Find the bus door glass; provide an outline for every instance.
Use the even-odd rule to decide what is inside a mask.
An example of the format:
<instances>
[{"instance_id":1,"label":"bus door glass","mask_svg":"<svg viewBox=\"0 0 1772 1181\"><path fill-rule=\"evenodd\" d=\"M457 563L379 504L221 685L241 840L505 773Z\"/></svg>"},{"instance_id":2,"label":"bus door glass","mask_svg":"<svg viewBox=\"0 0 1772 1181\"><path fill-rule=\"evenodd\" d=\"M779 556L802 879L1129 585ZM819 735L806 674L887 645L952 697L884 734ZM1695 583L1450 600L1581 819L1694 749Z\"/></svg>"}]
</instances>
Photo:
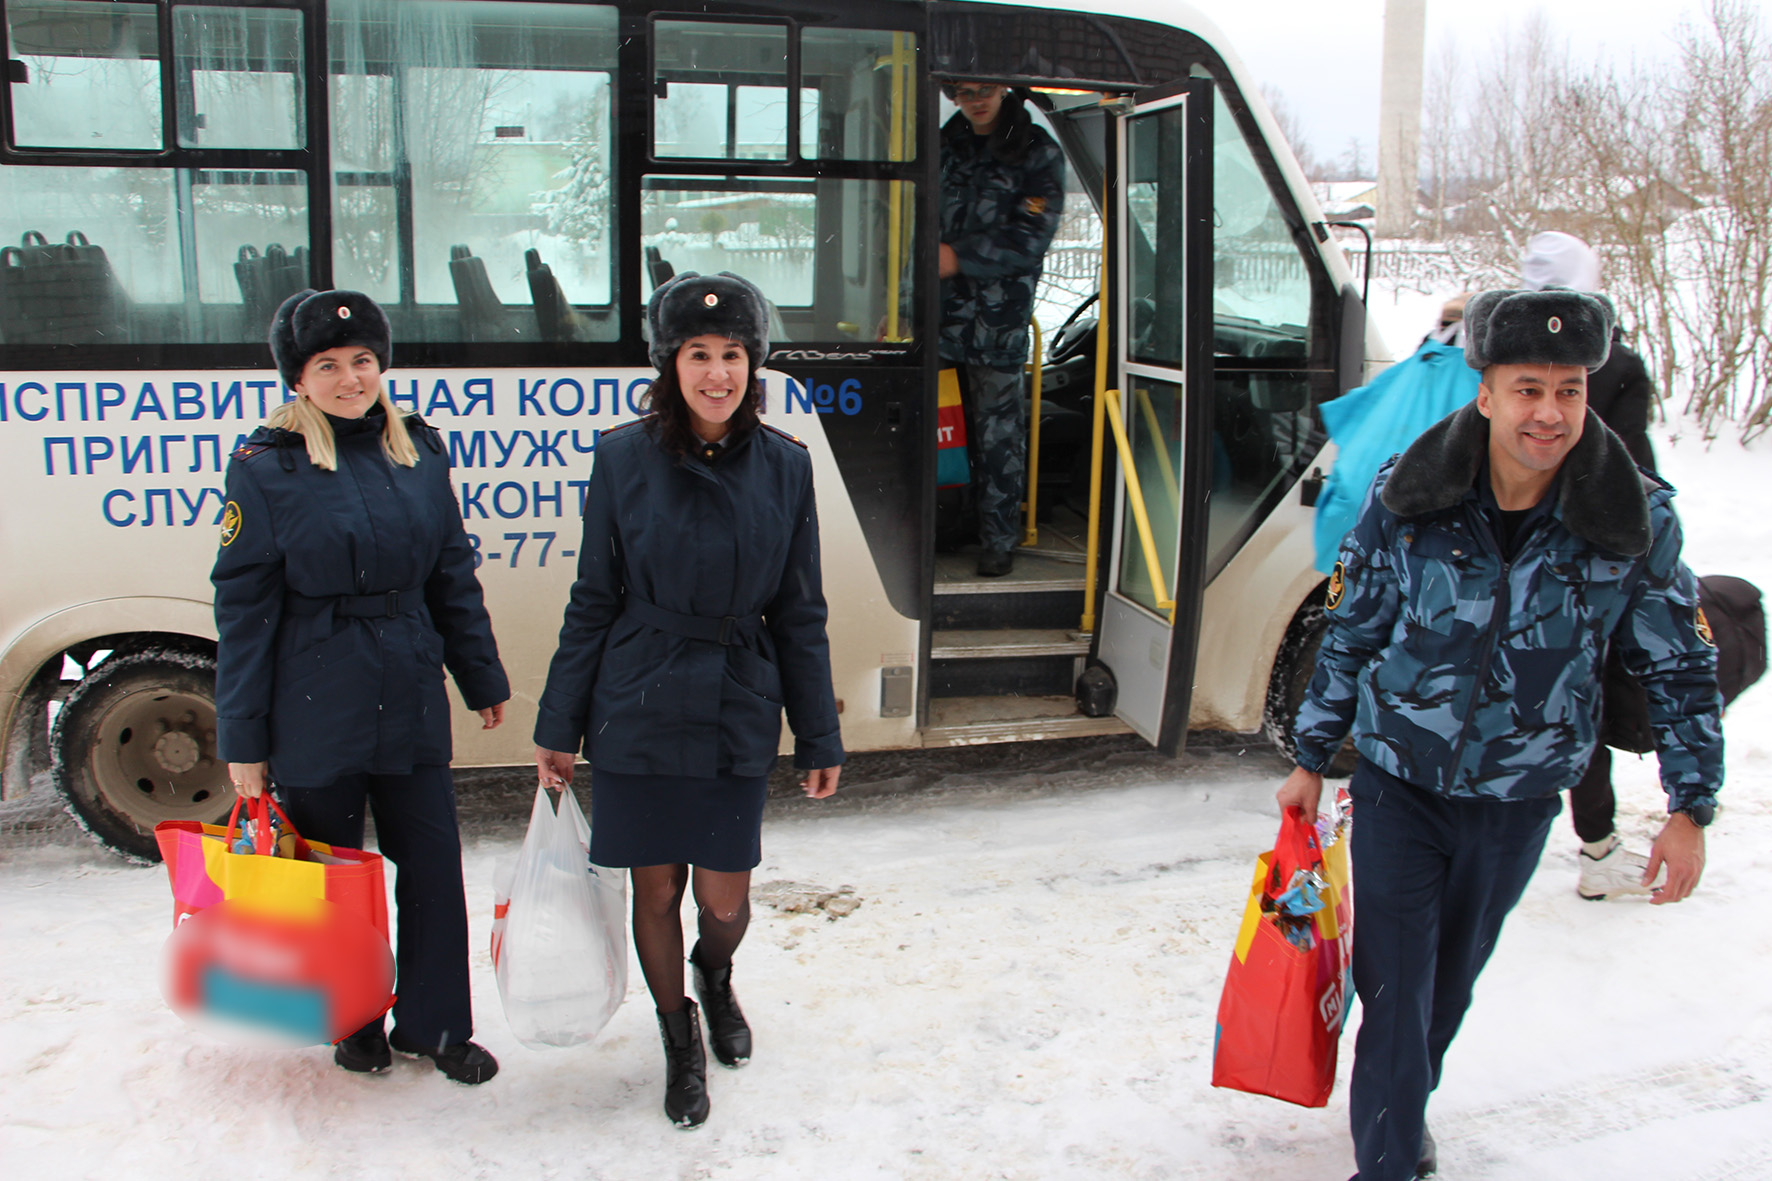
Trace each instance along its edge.
<instances>
[{"instance_id":1,"label":"bus door glass","mask_svg":"<svg viewBox=\"0 0 1772 1181\"><path fill-rule=\"evenodd\" d=\"M1117 337L1118 381L1107 402L1108 440L1120 446L1107 589L1100 614L1098 655L1117 683L1116 714L1149 742L1173 754L1182 743L1192 682L1199 606L1199 565L1204 539L1201 470L1210 460L1202 393L1210 389L1209 357L1201 351L1201 280L1209 268L1204 204L1198 197L1209 157L1195 149L1209 132L1209 96L1200 83L1141 98L1119 119L1117 263L1112 324Z\"/></svg>"}]
</instances>

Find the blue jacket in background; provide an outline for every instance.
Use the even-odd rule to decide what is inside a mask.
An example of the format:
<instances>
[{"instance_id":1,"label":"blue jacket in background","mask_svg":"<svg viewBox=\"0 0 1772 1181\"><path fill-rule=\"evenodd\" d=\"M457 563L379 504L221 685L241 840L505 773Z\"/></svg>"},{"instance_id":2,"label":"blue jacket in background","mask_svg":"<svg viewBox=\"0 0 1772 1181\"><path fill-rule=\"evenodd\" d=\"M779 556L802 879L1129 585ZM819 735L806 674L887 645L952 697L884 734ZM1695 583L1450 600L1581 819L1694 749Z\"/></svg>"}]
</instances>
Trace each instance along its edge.
<instances>
[{"instance_id":1,"label":"blue jacket in background","mask_svg":"<svg viewBox=\"0 0 1772 1181\"><path fill-rule=\"evenodd\" d=\"M382 452L380 412L354 420L331 418L337 442L337 471L313 468L301 434L261 426L233 456L227 470L223 534L212 576L218 632L217 685L218 745L222 760L243 763L267 761L273 783L319 788L348 773L408 774L415 765L447 765L452 757L450 709L443 678L446 665L470 709L490 707L510 697L439 436L416 415L406 419L420 458L415 468L395 464ZM388 592L406 592L376 617L343 614L341 595L365 610L364 595L388 600Z\"/></svg>"},{"instance_id":2,"label":"blue jacket in background","mask_svg":"<svg viewBox=\"0 0 1772 1181\"><path fill-rule=\"evenodd\" d=\"M643 419L600 435L586 499L578 571L539 709L534 741L544 749L583 753L592 766L619 773L703 777L764 775L776 763L783 707L796 738L795 765L810 770L844 762L831 676L811 460L805 446L767 425L730 439L709 458L668 455ZM646 607L714 622L733 616L729 644L689 637L642 620ZM741 623L760 614L760 627Z\"/></svg>"},{"instance_id":3,"label":"blue jacket in background","mask_svg":"<svg viewBox=\"0 0 1772 1181\"><path fill-rule=\"evenodd\" d=\"M1481 374L1466 363L1463 348L1427 340L1410 356L1383 370L1371 384L1350 391L1320 407L1325 428L1338 447L1337 457L1318 497L1315 519L1316 569L1325 574L1332 572L1345 534L1352 528L1381 464L1405 450L1424 431L1476 397Z\"/></svg>"},{"instance_id":4,"label":"blue jacket in background","mask_svg":"<svg viewBox=\"0 0 1772 1181\"><path fill-rule=\"evenodd\" d=\"M1713 800L1724 776L1715 650L1698 620L1696 580L1681 560L1681 528L1671 506L1672 489L1636 467L1625 447L1591 412L1547 499L1527 515L1511 560L1500 553L1486 511L1488 421L1470 404L1435 426L1381 470L1330 580L1329 625L1296 727L1298 764L1320 771L1351 729L1360 756L1416 787L1457 797L1520 798L1549 795L1573 785L1589 767L1596 741L1602 668L1609 640L1647 691L1652 730L1671 809Z\"/></svg>"}]
</instances>

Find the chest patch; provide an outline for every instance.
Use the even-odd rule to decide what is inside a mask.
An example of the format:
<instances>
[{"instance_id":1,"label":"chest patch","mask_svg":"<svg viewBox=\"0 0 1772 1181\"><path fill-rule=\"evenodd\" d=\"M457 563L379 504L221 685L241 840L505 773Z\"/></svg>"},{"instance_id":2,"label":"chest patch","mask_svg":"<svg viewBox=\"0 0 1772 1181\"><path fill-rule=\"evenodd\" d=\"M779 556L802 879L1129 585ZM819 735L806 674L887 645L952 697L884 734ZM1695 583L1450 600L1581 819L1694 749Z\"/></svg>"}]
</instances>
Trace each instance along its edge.
<instances>
[{"instance_id":1,"label":"chest patch","mask_svg":"<svg viewBox=\"0 0 1772 1181\"><path fill-rule=\"evenodd\" d=\"M1039 216L1043 214L1047 206L1047 199L1043 197L1027 197L1023 203L1024 211L1031 216Z\"/></svg>"},{"instance_id":2,"label":"chest patch","mask_svg":"<svg viewBox=\"0 0 1772 1181\"><path fill-rule=\"evenodd\" d=\"M1327 610L1333 611L1337 608L1344 597L1347 585L1345 573L1344 562L1338 561L1334 567L1328 585L1325 606Z\"/></svg>"},{"instance_id":3,"label":"chest patch","mask_svg":"<svg viewBox=\"0 0 1772 1181\"><path fill-rule=\"evenodd\" d=\"M1702 607L1697 607L1695 613L1695 627L1697 635L1707 646L1716 647L1713 633Z\"/></svg>"},{"instance_id":4,"label":"chest patch","mask_svg":"<svg viewBox=\"0 0 1772 1181\"><path fill-rule=\"evenodd\" d=\"M222 519L220 543L223 547L230 545L237 537L243 520L241 511L237 503L230 500L225 505Z\"/></svg>"}]
</instances>

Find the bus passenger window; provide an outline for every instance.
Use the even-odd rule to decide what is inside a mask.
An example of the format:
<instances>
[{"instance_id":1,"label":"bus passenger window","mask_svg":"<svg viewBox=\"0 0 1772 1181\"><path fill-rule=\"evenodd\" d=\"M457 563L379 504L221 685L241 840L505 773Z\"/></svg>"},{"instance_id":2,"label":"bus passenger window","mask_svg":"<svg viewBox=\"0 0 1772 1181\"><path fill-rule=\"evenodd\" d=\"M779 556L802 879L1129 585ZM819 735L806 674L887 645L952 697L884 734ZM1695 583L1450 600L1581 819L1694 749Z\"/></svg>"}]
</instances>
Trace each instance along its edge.
<instances>
[{"instance_id":1,"label":"bus passenger window","mask_svg":"<svg viewBox=\"0 0 1772 1181\"><path fill-rule=\"evenodd\" d=\"M655 97L653 104L653 158L697 158L784 161L788 156L787 77L787 32L784 25L661 20L654 24Z\"/></svg>"},{"instance_id":2,"label":"bus passenger window","mask_svg":"<svg viewBox=\"0 0 1772 1181\"><path fill-rule=\"evenodd\" d=\"M329 7L334 282L371 293L387 306L397 336L428 341L540 340L569 323L573 340L617 339L612 260L616 205L614 139L617 12L606 6L546 3L463 4L447 0L334 0ZM462 301L463 260L473 260L473 300ZM540 289L531 280L544 264L551 277ZM396 181L403 169L411 186Z\"/></svg>"},{"instance_id":3,"label":"bus passenger window","mask_svg":"<svg viewBox=\"0 0 1772 1181\"><path fill-rule=\"evenodd\" d=\"M913 33L882 30L807 28L801 35L801 118L799 154L804 159L835 159L907 162L915 157L917 91L915 85L916 40Z\"/></svg>"},{"instance_id":4,"label":"bus passenger window","mask_svg":"<svg viewBox=\"0 0 1772 1181\"><path fill-rule=\"evenodd\" d=\"M780 321L771 325L772 341L910 340L914 246L907 226L917 197L912 182L774 177L739 178L653 175L643 178L640 246L651 269L706 273L730 271L753 281L770 301ZM896 235L892 229L895 210L901 220Z\"/></svg>"},{"instance_id":5,"label":"bus passenger window","mask_svg":"<svg viewBox=\"0 0 1772 1181\"><path fill-rule=\"evenodd\" d=\"M300 12L265 8L198 7L186 5L174 7L174 52L179 146L213 148L298 149L305 146L303 20Z\"/></svg>"},{"instance_id":6,"label":"bus passenger window","mask_svg":"<svg viewBox=\"0 0 1772 1181\"><path fill-rule=\"evenodd\" d=\"M1208 578L1223 567L1300 465L1322 442L1309 397L1313 286L1300 249L1221 91L1215 91L1212 286L1215 366L1214 421L1208 551Z\"/></svg>"},{"instance_id":7,"label":"bus passenger window","mask_svg":"<svg viewBox=\"0 0 1772 1181\"><path fill-rule=\"evenodd\" d=\"M66 0L13 0L5 5L11 56L23 64L24 78L11 81L12 142L21 148L67 148L152 151L162 148L161 79L156 5L147 3L71 3Z\"/></svg>"}]
</instances>

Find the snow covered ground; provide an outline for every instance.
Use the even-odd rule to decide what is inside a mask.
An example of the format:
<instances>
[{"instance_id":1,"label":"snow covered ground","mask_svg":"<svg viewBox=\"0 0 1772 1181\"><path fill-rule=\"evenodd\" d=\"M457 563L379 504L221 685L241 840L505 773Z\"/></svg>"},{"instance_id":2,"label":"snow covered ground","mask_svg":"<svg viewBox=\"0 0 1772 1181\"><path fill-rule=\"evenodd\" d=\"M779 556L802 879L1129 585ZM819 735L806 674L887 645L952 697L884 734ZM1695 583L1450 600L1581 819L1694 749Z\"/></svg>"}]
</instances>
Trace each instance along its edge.
<instances>
[{"instance_id":1,"label":"snow covered ground","mask_svg":"<svg viewBox=\"0 0 1772 1181\"><path fill-rule=\"evenodd\" d=\"M697 1133L674 1131L660 1114L662 1056L637 964L628 1001L598 1041L572 1050L527 1051L507 1032L486 953L494 859L513 851L526 808L471 840L466 856L479 1039L501 1059L503 1073L477 1090L402 1061L388 1077L347 1076L322 1048L288 1051L230 1045L186 1028L159 1000L156 976L171 911L163 870L123 866L84 842L0 849L0 1160L8 1177L1187 1178L1342 1181L1352 1170L1344 1097L1352 1034L1344 1041L1343 1084L1324 1111L1210 1088L1212 1022L1253 856L1273 837L1280 762L1263 749L1218 748L1171 764L1116 741L1003 753L1006 770L958 771L935 791L840 803L772 805L757 881L852 887L860 907L841 919L759 906L735 978L758 1039L755 1061L737 1073L711 1068L712 1119ZM1462 1180L1772 1179L1772 753L1772 685L1758 685L1730 712L1727 785L1701 890L1681 906L1583 902L1575 896L1575 837L1560 820L1534 883L1510 922L1430 1110L1445 1177ZM1772 586L1772 447L1711 446L1675 422L1655 439L1685 523L1691 565ZM1643 847L1659 826L1654 760L1618 759L1622 830ZM1418 338L1430 301L1390 330L1402 349Z\"/></svg>"}]
</instances>

